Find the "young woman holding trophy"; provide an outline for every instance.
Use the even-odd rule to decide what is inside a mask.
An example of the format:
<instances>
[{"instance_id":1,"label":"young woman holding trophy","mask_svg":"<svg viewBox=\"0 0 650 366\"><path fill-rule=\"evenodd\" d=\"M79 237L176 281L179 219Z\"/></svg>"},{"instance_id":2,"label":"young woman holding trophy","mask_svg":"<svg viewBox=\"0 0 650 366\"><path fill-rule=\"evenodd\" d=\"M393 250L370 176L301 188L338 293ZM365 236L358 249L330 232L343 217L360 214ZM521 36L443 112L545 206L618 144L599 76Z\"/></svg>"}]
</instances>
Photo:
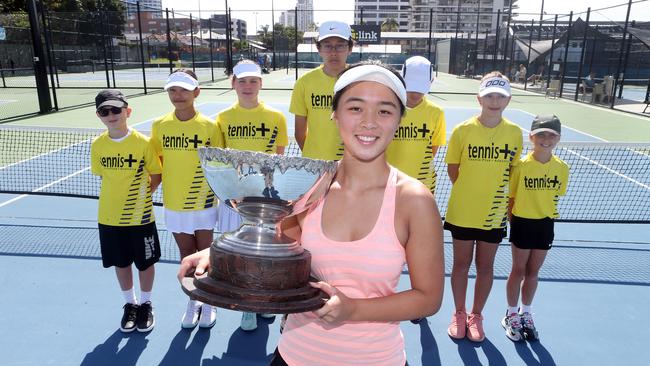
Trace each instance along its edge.
<instances>
[{"instance_id":1,"label":"young woman holding trophy","mask_svg":"<svg viewBox=\"0 0 650 366\"><path fill-rule=\"evenodd\" d=\"M444 257L441 219L433 195L423 184L392 167L385 160L385 150L392 139L405 109L406 95L404 83L399 74L379 64L359 64L349 68L341 74L334 88L332 122L337 124L345 149L327 194L319 203L307 211L282 222L283 234L299 239L303 247L311 252L311 275L321 281L310 283L330 296L319 310L290 314L271 365L336 365L352 362L371 365L393 365L406 364L404 342L399 326L400 321L429 316L437 312L441 305L444 283ZM209 251L203 251L183 259L179 272L179 278L191 272L204 274L209 268ZM408 267L411 288L398 292L397 287L405 263Z\"/></svg>"}]
</instances>

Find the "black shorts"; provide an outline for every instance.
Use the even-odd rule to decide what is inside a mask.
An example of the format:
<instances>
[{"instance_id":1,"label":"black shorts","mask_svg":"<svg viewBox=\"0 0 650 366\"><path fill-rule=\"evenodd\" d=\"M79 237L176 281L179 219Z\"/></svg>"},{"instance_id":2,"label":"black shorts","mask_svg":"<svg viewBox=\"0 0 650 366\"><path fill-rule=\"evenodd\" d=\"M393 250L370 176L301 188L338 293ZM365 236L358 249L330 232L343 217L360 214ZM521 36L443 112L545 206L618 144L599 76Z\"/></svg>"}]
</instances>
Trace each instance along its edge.
<instances>
[{"instance_id":1,"label":"black shorts","mask_svg":"<svg viewBox=\"0 0 650 366\"><path fill-rule=\"evenodd\" d=\"M462 227L454 225L445 221L443 228L450 231L454 239L461 240L483 241L483 242L499 244L506 235L506 227L502 228L487 230L472 228Z\"/></svg>"},{"instance_id":2,"label":"black shorts","mask_svg":"<svg viewBox=\"0 0 650 366\"><path fill-rule=\"evenodd\" d=\"M112 266L123 268L135 263L138 270L144 271L159 260L161 255L161 250L156 226L154 222L148 224L139 226L113 226L98 224L102 260L104 268L108 268Z\"/></svg>"},{"instance_id":3,"label":"black shorts","mask_svg":"<svg viewBox=\"0 0 650 366\"><path fill-rule=\"evenodd\" d=\"M513 215L510 222L510 242L519 249L532 249L547 250L551 248L554 238L554 221L552 218L532 219L518 217Z\"/></svg>"}]
</instances>

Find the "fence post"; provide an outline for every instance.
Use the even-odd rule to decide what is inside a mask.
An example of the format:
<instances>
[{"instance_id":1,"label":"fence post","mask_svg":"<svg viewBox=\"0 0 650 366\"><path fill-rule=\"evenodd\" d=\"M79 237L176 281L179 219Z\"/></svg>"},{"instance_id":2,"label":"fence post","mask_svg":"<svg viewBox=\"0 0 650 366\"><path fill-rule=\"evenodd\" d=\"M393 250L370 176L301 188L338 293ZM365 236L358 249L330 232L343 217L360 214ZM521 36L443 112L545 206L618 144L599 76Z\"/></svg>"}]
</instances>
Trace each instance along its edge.
<instances>
[{"instance_id":1,"label":"fence post","mask_svg":"<svg viewBox=\"0 0 650 366\"><path fill-rule=\"evenodd\" d=\"M214 83L214 75L213 54L213 45L212 32L211 21L212 17L208 18L209 38L209 45L210 59L211 79Z\"/></svg>"},{"instance_id":2,"label":"fence post","mask_svg":"<svg viewBox=\"0 0 650 366\"><path fill-rule=\"evenodd\" d=\"M169 71L170 75L173 71L173 64L171 58L172 46L171 39L171 35L169 17L169 12L168 8L165 8L166 20L166 27L167 25L166 34L167 42L168 46L167 55L168 61Z\"/></svg>"},{"instance_id":3,"label":"fence post","mask_svg":"<svg viewBox=\"0 0 650 366\"><path fill-rule=\"evenodd\" d=\"M572 30L572 21L573 11L571 11L569 15L569 19L568 28L566 32L565 49L564 57L563 61L564 63L564 67L562 67L562 73L560 78L559 97L562 98L563 92L564 80L566 75L568 63L567 60L568 56L568 52L570 41Z\"/></svg>"},{"instance_id":4,"label":"fence post","mask_svg":"<svg viewBox=\"0 0 650 366\"><path fill-rule=\"evenodd\" d=\"M144 56L142 33L141 20L141 16L140 3L139 0L136 4L137 14L138 28L140 45L139 46L140 52L141 64L143 80L144 94L148 94L147 93L146 74Z\"/></svg>"},{"instance_id":5,"label":"fence post","mask_svg":"<svg viewBox=\"0 0 650 366\"><path fill-rule=\"evenodd\" d=\"M547 79L546 84L546 88L548 88L550 84L551 75L552 75L553 56L555 45L555 40L557 25L558 16L556 13L554 20L553 32L552 39L551 48L549 52L549 60L547 69L548 71Z\"/></svg>"},{"instance_id":6,"label":"fence post","mask_svg":"<svg viewBox=\"0 0 650 366\"><path fill-rule=\"evenodd\" d=\"M586 46L587 34L589 29L590 9L592 8L588 8L587 13L584 32L583 36L581 52L580 63L579 67L575 93L574 97L574 101L577 101L579 89L581 85L581 81L583 71L583 67L585 55L585 50ZM583 93L586 93L586 90L583 90Z\"/></svg>"},{"instance_id":7,"label":"fence post","mask_svg":"<svg viewBox=\"0 0 650 366\"><path fill-rule=\"evenodd\" d=\"M47 72L45 62L45 55L41 40L41 33L40 24L38 18L38 11L36 3L36 0L27 0L29 15L30 29L34 54L33 62L35 74L35 79L37 87L37 91L40 113L49 113L52 108L49 93L49 89L47 77Z\"/></svg>"},{"instance_id":8,"label":"fence post","mask_svg":"<svg viewBox=\"0 0 650 366\"><path fill-rule=\"evenodd\" d=\"M615 76L614 89L615 90L617 85L618 85L622 60L626 37L629 18L632 2L632 0L629 0L628 5L625 23L624 27L623 32L619 54L619 58L617 67L617 71ZM615 99L613 95L610 102L610 108L613 108L615 103Z\"/></svg>"}]
</instances>

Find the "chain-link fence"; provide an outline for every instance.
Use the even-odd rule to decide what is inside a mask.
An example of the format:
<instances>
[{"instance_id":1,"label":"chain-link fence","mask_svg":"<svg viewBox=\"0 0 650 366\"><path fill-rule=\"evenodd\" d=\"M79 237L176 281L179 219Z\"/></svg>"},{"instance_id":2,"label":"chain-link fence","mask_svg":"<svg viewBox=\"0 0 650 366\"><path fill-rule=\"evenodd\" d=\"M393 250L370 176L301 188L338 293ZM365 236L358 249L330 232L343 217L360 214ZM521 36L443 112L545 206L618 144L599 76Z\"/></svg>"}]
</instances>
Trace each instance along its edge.
<instances>
[{"instance_id":1,"label":"chain-link fence","mask_svg":"<svg viewBox=\"0 0 650 366\"><path fill-rule=\"evenodd\" d=\"M354 19L355 46L347 62L375 59L399 68L406 58L417 54L430 59L438 71L475 79L492 70L499 70L511 78L515 86L549 96L566 98L618 108L626 104L647 103L650 78L650 22L636 22L631 19L590 21L591 11L552 15L527 20L506 2L503 8L452 1L447 6L425 7L416 2L407 9L397 5L359 6L350 17ZM131 96L160 91L168 74L175 68L184 67L195 71L203 88L224 88L215 82L227 77L234 63L243 58L258 61L267 72L285 68L288 74L298 76L298 69L314 68L322 62L315 43L318 27L307 10L291 9L278 16L274 13L274 26L249 27L244 19L269 10L204 10L200 19L196 12L140 8L139 4L123 11L54 12L42 7L36 16L41 32L36 35L45 50L48 93L53 110L91 103L96 89L119 88ZM35 92L37 76L32 29L27 14L0 14L0 25L6 37L0 41L0 120L44 111ZM598 9L598 15L607 15L607 9Z\"/></svg>"}]
</instances>

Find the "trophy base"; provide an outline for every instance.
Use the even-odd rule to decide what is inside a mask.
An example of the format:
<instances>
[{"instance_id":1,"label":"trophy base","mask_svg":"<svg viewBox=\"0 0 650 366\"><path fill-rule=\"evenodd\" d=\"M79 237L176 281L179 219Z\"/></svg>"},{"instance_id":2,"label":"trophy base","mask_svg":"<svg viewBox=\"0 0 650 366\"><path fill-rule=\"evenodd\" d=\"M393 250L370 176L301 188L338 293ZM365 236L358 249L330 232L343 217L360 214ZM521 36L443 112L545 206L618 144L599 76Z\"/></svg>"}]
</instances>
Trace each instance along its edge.
<instances>
[{"instance_id":1,"label":"trophy base","mask_svg":"<svg viewBox=\"0 0 650 366\"><path fill-rule=\"evenodd\" d=\"M318 289L312 287L308 284L300 288L281 290L265 290L257 289L253 290L236 287L224 281L216 280L206 275L194 277L187 277L182 280L182 289L191 298L218 307L234 310L258 313L289 314L315 310L322 307L329 296ZM309 279L317 282L315 278Z\"/></svg>"}]
</instances>

